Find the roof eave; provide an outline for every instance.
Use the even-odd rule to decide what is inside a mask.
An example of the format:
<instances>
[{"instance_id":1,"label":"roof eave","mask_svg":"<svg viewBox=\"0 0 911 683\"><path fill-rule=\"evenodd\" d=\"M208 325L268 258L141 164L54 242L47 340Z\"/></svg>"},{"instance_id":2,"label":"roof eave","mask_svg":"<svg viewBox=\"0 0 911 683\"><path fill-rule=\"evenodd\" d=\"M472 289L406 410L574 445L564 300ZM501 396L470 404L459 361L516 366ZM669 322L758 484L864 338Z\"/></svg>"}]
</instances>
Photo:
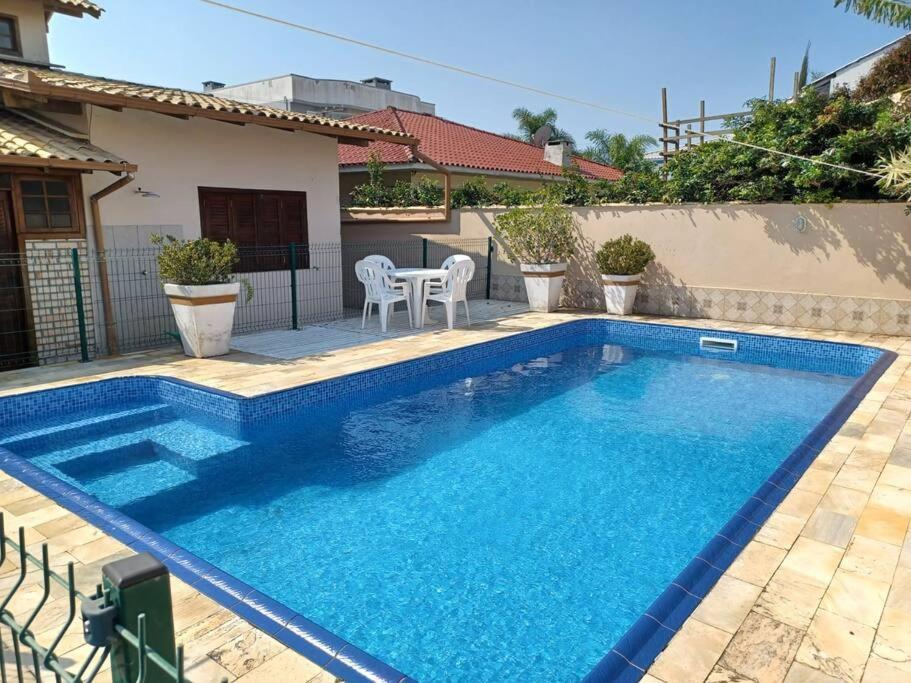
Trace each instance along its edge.
<instances>
[{"instance_id":1,"label":"roof eave","mask_svg":"<svg viewBox=\"0 0 911 683\"><path fill-rule=\"evenodd\" d=\"M389 142L394 144L415 145L419 141L411 136L390 134L346 128L338 126L274 118L264 115L238 113L124 96L52 85L43 81L31 72L28 72L28 81L9 79L0 79L0 90L11 90L63 100L87 103L107 107L120 107L173 115L193 116L234 123L249 124L288 130L298 130L336 138Z\"/></svg>"},{"instance_id":2,"label":"roof eave","mask_svg":"<svg viewBox=\"0 0 911 683\"><path fill-rule=\"evenodd\" d=\"M103 8L98 7L97 9L89 7L84 7L68 5L50 0L45 0L45 6L46 10L75 17L80 18L87 14L97 19L100 18Z\"/></svg>"},{"instance_id":3,"label":"roof eave","mask_svg":"<svg viewBox=\"0 0 911 683\"><path fill-rule=\"evenodd\" d=\"M86 161L74 159L49 158L11 154L0 154L0 166L17 166L34 168L58 169L88 171L105 171L113 173L135 173L138 169L137 165L125 162Z\"/></svg>"}]
</instances>

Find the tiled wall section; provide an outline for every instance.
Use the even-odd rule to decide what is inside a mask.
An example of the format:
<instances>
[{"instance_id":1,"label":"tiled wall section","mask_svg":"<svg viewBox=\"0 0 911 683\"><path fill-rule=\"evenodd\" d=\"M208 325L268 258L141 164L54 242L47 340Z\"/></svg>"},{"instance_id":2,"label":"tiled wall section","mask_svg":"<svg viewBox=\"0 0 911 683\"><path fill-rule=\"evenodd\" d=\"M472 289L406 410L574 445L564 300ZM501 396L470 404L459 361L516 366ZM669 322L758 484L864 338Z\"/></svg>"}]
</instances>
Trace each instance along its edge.
<instances>
[{"instance_id":1,"label":"tiled wall section","mask_svg":"<svg viewBox=\"0 0 911 683\"><path fill-rule=\"evenodd\" d=\"M86 328L89 349L94 349L94 317L85 239L68 240L27 240L24 245L27 263L28 290L35 333L35 343L39 364L80 359L80 341L71 251L74 247L79 250Z\"/></svg>"},{"instance_id":2,"label":"tiled wall section","mask_svg":"<svg viewBox=\"0 0 911 683\"><path fill-rule=\"evenodd\" d=\"M832 330L911 336L911 300L898 300L801 293L776 292L702 287L641 285L635 303L635 312L689 318L702 318ZM521 276L493 275L491 285L491 296L497 299L519 301L527 300ZM564 291L563 305L603 311L604 302L602 289Z\"/></svg>"}]
</instances>

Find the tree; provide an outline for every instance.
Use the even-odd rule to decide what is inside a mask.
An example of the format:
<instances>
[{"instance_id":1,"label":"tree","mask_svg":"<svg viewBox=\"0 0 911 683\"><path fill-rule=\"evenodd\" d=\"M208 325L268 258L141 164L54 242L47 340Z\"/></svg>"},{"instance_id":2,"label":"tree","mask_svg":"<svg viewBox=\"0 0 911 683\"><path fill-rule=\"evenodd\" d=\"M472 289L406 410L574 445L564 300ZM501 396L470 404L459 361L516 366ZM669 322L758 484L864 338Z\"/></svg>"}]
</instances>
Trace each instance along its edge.
<instances>
[{"instance_id":1,"label":"tree","mask_svg":"<svg viewBox=\"0 0 911 683\"><path fill-rule=\"evenodd\" d=\"M651 166L645 158L646 153L658 145L655 138L644 134L636 135L630 138L621 133L612 134L603 129L597 129L587 133L586 137L592 144L582 151L580 155L595 161L611 165L627 172L650 170Z\"/></svg>"},{"instance_id":2,"label":"tree","mask_svg":"<svg viewBox=\"0 0 911 683\"><path fill-rule=\"evenodd\" d=\"M896 47L878 59L868 73L862 77L854 91L854 95L864 100L870 100L893 95L911 86L911 35L903 39Z\"/></svg>"},{"instance_id":3,"label":"tree","mask_svg":"<svg viewBox=\"0 0 911 683\"><path fill-rule=\"evenodd\" d=\"M886 23L896 27L911 31L911 4L902 0L835 0L834 7L844 6L845 11L852 11L871 20L881 23Z\"/></svg>"},{"instance_id":4,"label":"tree","mask_svg":"<svg viewBox=\"0 0 911 683\"><path fill-rule=\"evenodd\" d=\"M798 91L807 86L809 73L809 59L810 43L808 42L798 75L798 84L797 82Z\"/></svg>"},{"instance_id":5,"label":"tree","mask_svg":"<svg viewBox=\"0 0 911 683\"><path fill-rule=\"evenodd\" d=\"M552 108L547 108L537 114L526 108L521 107L513 110L512 115L515 120L520 134L505 134L509 137L533 144L535 133L544 125L550 126L553 131L549 139L554 140L565 140L574 145L573 137L566 131L556 126L557 112Z\"/></svg>"}]
</instances>

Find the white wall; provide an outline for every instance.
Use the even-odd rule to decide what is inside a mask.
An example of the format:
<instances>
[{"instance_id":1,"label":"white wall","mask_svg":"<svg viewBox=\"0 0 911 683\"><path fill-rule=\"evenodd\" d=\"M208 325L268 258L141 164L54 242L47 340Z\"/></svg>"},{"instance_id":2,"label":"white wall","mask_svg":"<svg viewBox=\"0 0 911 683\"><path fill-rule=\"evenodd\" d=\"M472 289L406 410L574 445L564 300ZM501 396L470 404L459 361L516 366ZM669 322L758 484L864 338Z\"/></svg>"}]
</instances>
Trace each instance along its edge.
<instances>
[{"instance_id":1,"label":"white wall","mask_svg":"<svg viewBox=\"0 0 911 683\"><path fill-rule=\"evenodd\" d=\"M309 240L311 244L340 242L336 139L311 133L281 131L253 125L241 126L198 118L182 119L133 110L119 112L93 107L89 110L91 142L140 167L134 181L100 201L106 246L119 252L109 263L116 321L123 349L141 348L149 338L173 328L169 306L161 291L152 256L121 251L149 247L148 235L159 232L187 238L200 236L199 186L307 192ZM314 268L298 271L300 321L338 317L342 306L337 246L319 250L311 260ZM277 318L290 317L290 281L287 272L245 274L257 291L252 303L240 305L236 320L239 330L270 326ZM89 238L93 242L89 196L117 180L111 173L98 172L82 176ZM139 188L161 195L157 198L142 197L134 192Z\"/></svg>"},{"instance_id":2,"label":"white wall","mask_svg":"<svg viewBox=\"0 0 911 683\"><path fill-rule=\"evenodd\" d=\"M200 236L199 186L307 192L310 243L337 242L340 238L337 157L337 141L333 138L309 133L281 131L253 125L241 126L199 118L184 120L159 114L132 110L117 112L93 106L90 112L91 142L139 166L134 182L101 200L102 221L107 225L182 225L184 237ZM87 207L89 196L116 180L110 173L97 172L84 177L84 192ZM160 198L141 197L133 191L139 188L159 194Z\"/></svg>"},{"instance_id":3,"label":"white wall","mask_svg":"<svg viewBox=\"0 0 911 683\"><path fill-rule=\"evenodd\" d=\"M32 0L0 0L0 13L17 17L23 60L34 63L47 64L49 60L48 46L43 4Z\"/></svg>"}]
</instances>

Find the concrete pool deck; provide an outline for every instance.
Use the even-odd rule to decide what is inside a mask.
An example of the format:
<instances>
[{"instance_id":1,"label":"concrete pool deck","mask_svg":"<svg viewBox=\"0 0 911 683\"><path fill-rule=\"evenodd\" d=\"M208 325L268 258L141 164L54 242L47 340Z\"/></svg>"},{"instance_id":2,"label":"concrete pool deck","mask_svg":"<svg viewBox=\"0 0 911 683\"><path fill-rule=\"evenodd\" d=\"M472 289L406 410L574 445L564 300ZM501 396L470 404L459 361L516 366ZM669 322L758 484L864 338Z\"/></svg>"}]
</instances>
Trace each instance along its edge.
<instances>
[{"instance_id":1,"label":"concrete pool deck","mask_svg":"<svg viewBox=\"0 0 911 683\"><path fill-rule=\"evenodd\" d=\"M911 340L906 338L705 320L629 316L630 320L822 340L864 343L896 351L896 359L790 493L655 662L644 679L650 683L772 681L911 681L911 368ZM239 351L217 359L189 359L170 351L153 351L97 361L19 370L0 374L0 395L127 375L166 375L249 396L299 385L596 314L565 312L553 314L525 313L452 330L433 331L332 350L290 361ZM172 576L178 640L185 643L189 675L199 682L224 678L249 682L284 680L324 682L334 678ZM45 538L58 562L75 561L78 575L90 586L97 580L101 565L129 552L123 545L22 484L0 473L0 506L9 529L25 525L29 544L37 548ZM74 659L84 650L78 623L65 641ZM0 568L0 590L9 583L11 568ZM26 593L18 608L25 612L31 604ZM38 573L29 572L30 586L37 588ZM53 632L54 623L49 623L39 639Z\"/></svg>"}]
</instances>

